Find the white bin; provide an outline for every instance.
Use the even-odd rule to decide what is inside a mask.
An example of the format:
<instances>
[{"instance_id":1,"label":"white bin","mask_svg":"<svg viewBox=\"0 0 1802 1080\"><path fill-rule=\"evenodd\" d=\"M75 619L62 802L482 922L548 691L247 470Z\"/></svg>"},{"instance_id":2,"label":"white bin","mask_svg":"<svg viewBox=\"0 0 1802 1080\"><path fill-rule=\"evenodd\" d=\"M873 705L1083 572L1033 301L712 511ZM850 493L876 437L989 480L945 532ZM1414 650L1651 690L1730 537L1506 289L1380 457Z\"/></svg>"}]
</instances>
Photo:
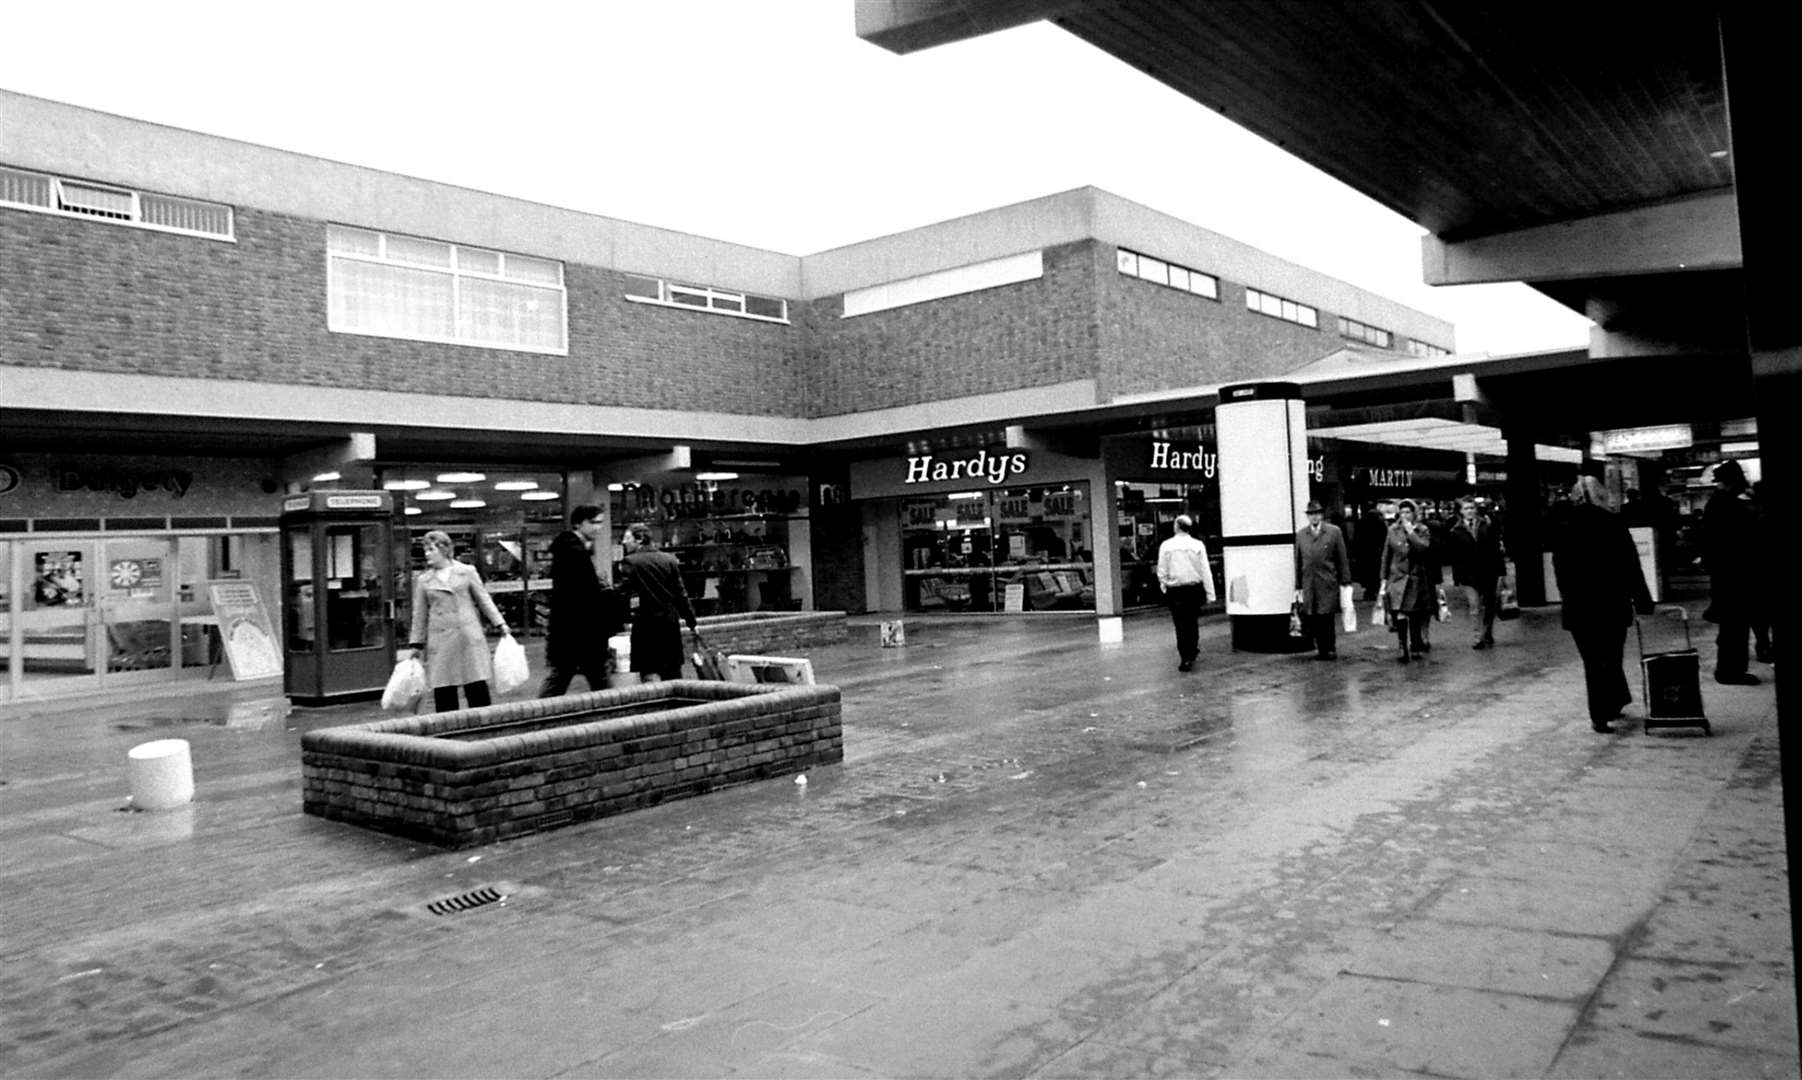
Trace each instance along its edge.
<instances>
[{"instance_id":1,"label":"white bin","mask_svg":"<svg viewBox=\"0 0 1802 1080\"><path fill-rule=\"evenodd\" d=\"M1099 640L1100 644L1123 644L1123 617L1102 617L1098 620Z\"/></svg>"},{"instance_id":2,"label":"white bin","mask_svg":"<svg viewBox=\"0 0 1802 1080\"><path fill-rule=\"evenodd\" d=\"M143 810L169 809L187 804L193 799L194 787L189 743L182 739L164 739L141 744L128 750L132 803L135 808Z\"/></svg>"}]
</instances>

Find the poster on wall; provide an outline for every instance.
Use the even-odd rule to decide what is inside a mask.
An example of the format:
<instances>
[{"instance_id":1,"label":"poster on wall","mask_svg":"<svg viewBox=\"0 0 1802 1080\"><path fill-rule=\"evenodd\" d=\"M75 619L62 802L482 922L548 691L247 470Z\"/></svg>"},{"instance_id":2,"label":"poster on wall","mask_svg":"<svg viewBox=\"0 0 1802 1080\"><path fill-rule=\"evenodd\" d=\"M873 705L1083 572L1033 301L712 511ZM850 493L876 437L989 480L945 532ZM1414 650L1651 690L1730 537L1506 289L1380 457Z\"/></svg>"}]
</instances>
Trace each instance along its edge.
<instances>
[{"instance_id":1,"label":"poster on wall","mask_svg":"<svg viewBox=\"0 0 1802 1080\"><path fill-rule=\"evenodd\" d=\"M235 680L241 681L280 675L283 671L282 659L276 644L268 614L253 583L239 582L216 582L210 585L210 597L219 635Z\"/></svg>"},{"instance_id":2,"label":"poster on wall","mask_svg":"<svg viewBox=\"0 0 1802 1080\"><path fill-rule=\"evenodd\" d=\"M35 555L35 574L32 593L34 605L38 607L78 606L85 604L82 551L41 551Z\"/></svg>"}]
</instances>

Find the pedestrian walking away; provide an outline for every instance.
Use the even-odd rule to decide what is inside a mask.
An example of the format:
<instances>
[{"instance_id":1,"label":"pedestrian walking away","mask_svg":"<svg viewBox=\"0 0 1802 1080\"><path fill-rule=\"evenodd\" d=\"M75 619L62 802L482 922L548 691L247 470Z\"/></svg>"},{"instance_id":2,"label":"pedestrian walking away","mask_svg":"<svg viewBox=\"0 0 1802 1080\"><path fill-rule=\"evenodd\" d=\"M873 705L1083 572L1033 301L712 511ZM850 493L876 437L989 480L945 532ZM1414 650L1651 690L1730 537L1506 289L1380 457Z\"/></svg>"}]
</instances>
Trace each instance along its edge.
<instances>
[{"instance_id":1,"label":"pedestrian walking away","mask_svg":"<svg viewBox=\"0 0 1802 1080\"><path fill-rule=\"evenodd\" d=\"M628 527L622 543L626 553L621 565L621 587L638 601L632 615L631 644L632 667L645 683L680 677L684 657L679 620L693 633L697 620L686 589L679 560L667 552L656 550L649 525L637 522Z\"/></svg>"},{"instance_id":2,"label":"pedestrian walking away","mask_svg":"<svg viewBox=\"0 0 1802 1080\"><path fill-rule=\"evenodd\" d=\"M1416 520L1416 506L1411 499L1401 499L1397 505L1397 518L1388 531L1382 556L1380 572L1383 594L1381 600L1390 616L1400 650L1399 661L1405 663L1427 651L1421 629L1435 611L1438 596L1429 577L1431 540L1428 530Z\"/></svg>"},{"instance_id":3,"label":"pedestrian walking away","mask_svg":"<svg viewBox=\"0 0 1802 1080\"><path fill-rule=\"evenodd\" d=\"M1595 476L1581 476L1569 491L1569 506L1555 523L1552 544L1554 577L1562 598L1562 626L1571 634L1583 663L1589 716L1594 732L1612 733L1611 723L1633 699L1622 667L1626 630L1636 613L1650 614L1652 601L1631 534L1611 507L1607 490Z\"/></svg>"},{"instance_id":4,"label":"pedestrian walking away","mask_svg":"<svg viewBox=\"0 0 1802 1080\"><path fill-rule=\"evenodd\" d=\"M412 595L412 618L409 637L410 651L399 659L423 655L427 683L433 690L435 710L441 712L457 709L459 687L470 709L490 704L491 655L483 630L484 619L505 634L509 629L474 568L453 558L454 546L448 534L434 529L423 536L423 549L428 568L416 575Z\"/></svg>"},{"instance_id":5,"label":"pedestrian walking away","mask_svg":"<svg viewBox=\"0 0 1802 1080\"><path fill-rule=\"evenodd\" d=\"M551 603L546 625L546 673L538 694L540 698L565 695L575 676L582 675L590 692L607 688L611 663L608 653L608 639L625 628L624 598L602 581L593 562L593 545L603 523L600 507L586 503L572 508L569 528L553 539L551 546Z\"/></svg>"},{"instance_id":6,"label":"pedestrian walking away","mask_svg":"<svg viewBox=\"0 0 1802 1080\"><path fill-rule=\"evenodd\" d=\"M1198 651L1200 610L1204 602L1211 604L1217 599L1207 550L1202 541L1192 535L1193 519L1186 513L1175 518L1173 535L1161 544L1158 551L1157 576L1173 618L1179 662L1178 669L1185 672L1192 670Z\"/></svg>"},{"instance_id":7,"label":"pedestrian walking away","mask_svg":"<svg viewBox=\"0 0 1802 1080\"><path fill-rule=\"evenodd\" d=\"M1466 497L1458 505L1460 518L1448 534L1454 583L1469 592L1475 632L1472 648L1487 649L1494 645L1493 631L1498 602L1498 584L1505 571L1505 555L1498 527L1481 515L1476 500Z\"/></svg>"},{"instance_id":8,"label":"pedestrian walking away","mask_svg":"<svg viewBox=\"0 0 1802 1080\"><path fill-rule=\"evenodd\" d=\"M1352 583L1350 558L1342 531L1324 520L1321 504L1311 500L1304 509L1309 523L1298 531L1296 537L1295 572L1296 599L1305 629L1315 643L1318 660L1336 659L1336 618L1341 609L1341 588Z\"/></svg>"},{"instance_id":9,"label":"pedestrian walking away","mask_svg":"<svg viewBox=\"0 0 1802 1080\"><path fill-rule=\"evenodd\" d=\"M1714 467L1715 490L1704 508L1702 523L1704 558L1710 577L1710 602L1702 617L1717 624L1715 682L1730 685L1758 685L1760 678L1748 672L1748 636L1761 604L1760 589L1769 587L1770 568L1761 561L1760 529L1742 468L1736 461L1726 460Z\"/></svg>"}]
</instances>

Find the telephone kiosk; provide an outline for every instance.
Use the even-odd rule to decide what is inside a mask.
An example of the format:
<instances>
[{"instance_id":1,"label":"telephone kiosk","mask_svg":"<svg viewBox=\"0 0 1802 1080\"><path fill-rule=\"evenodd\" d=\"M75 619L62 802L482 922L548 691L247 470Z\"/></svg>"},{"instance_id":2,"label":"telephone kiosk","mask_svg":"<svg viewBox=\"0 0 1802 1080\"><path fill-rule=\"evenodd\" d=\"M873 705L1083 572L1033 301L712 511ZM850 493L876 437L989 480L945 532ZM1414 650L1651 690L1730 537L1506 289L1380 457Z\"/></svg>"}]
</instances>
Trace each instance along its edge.
<instances>
[{"instance_id":1,"label":"telephone kiosk","mask_svg":"<svg viewBox=\"0 0 1802 1080\"><path fill-rule=\"evenodd\" d=\"M280 520L285 693L294 704L317 705L381 696L394 663L396 649L392 625L396 607L394 497L387 491L322 490L283 498Z\"/></svg>"}]
</instances>

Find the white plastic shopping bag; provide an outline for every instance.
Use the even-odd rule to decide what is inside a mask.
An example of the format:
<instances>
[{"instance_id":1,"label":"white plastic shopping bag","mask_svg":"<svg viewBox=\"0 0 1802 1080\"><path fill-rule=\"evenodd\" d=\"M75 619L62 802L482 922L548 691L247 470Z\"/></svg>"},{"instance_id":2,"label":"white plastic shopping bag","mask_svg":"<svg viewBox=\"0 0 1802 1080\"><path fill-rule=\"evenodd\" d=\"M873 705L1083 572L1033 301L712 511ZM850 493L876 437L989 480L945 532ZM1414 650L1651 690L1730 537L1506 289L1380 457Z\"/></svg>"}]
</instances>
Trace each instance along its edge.
<instances>
[{"instance_id":1,"label":"white plastic shopping bag","mask_svg":"<svg viewBox=\"0 0 1802 1080\"><path fill-rule=\"evenodd\" d=\"M1358 620L1354 602L1354 587L1350 585L1340 586L1341 630L1347 633L1355 632L1358 626Z\"/></svg>"},{"instance_id":2,"label":"white plastic shopping bag","mask_svg":"<svg viewBox=\"0 0 1802 1080\"><path fill-rule=\"evenodd\" d=\"M423 666L417 657L410 657L397 662L384 691L381 703L384 710L403 711L415 709L425 690L425 674Z\"/></svg>"},{"instance_id":3,"label":"white plastic shopping bag","mask_svg":"<svg viewBox=\"0 0 1802 1080\"><path fill-rule=\"evenodd\" d=\"M525 684L530 677L528 663L524 649L509 632L503 635L495 650L493 666L494 672L494 689L497 694L503 695Z\"/></svg>"}]
</instances>

